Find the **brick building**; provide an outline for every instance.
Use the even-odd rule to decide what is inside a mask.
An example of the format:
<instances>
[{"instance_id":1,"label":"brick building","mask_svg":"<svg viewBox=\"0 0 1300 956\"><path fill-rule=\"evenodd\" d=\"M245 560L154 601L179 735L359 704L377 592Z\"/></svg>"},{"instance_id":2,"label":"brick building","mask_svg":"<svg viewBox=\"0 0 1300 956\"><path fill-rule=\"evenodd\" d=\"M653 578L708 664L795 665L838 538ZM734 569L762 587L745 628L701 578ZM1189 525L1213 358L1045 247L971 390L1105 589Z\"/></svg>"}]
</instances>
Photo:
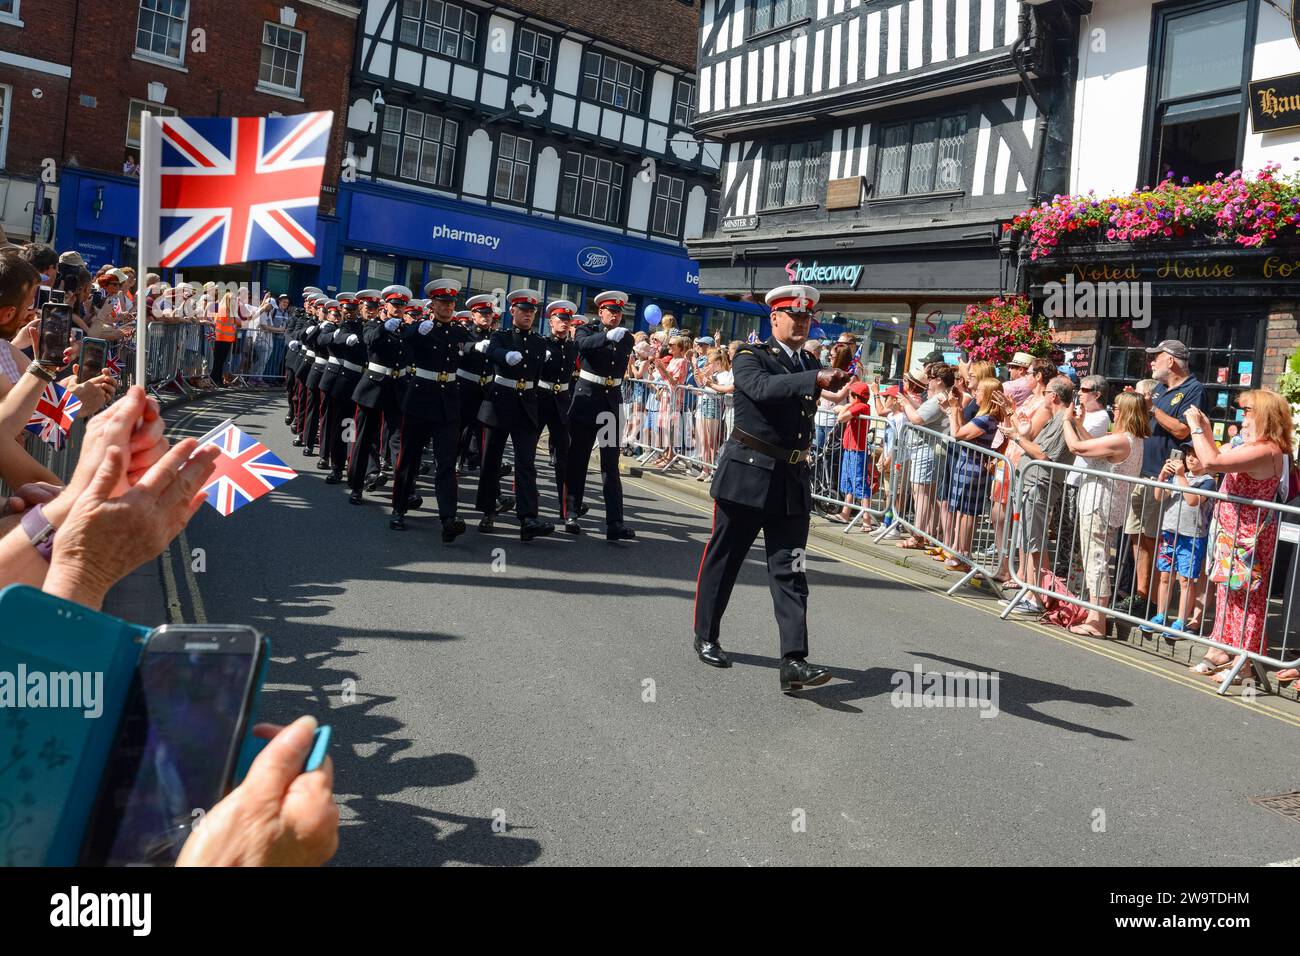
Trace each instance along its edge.
<instances>
[{"instance_id":1,"label":"brick building","mask_svg":"<svg viewBox=\"0 0 1300 956\"><path fill-rule=\"evenodd\" d=\"M58 0L41 3L39 30L32 16L34 0L0 0L0 94L3 98L3 172L10 177L10 191L30 203L39 188L43 161L53 160L58 182L45 185L60 248L78 248L89 262L130 262L134 248L136 189L128 163L137 159L140 112L186 115L262 115L330 110L336 114L331 154L326 167L322 215L331 216L343 157L347 95L360 0L240 0L236 17L230 3L219 0ZM12 200L5 206L5 227L12 238L31 236L31 214ZM276 270L280 282L263 276L270 285L288 285L290 265L284 264Z\"/></svg>"}]
</instances>

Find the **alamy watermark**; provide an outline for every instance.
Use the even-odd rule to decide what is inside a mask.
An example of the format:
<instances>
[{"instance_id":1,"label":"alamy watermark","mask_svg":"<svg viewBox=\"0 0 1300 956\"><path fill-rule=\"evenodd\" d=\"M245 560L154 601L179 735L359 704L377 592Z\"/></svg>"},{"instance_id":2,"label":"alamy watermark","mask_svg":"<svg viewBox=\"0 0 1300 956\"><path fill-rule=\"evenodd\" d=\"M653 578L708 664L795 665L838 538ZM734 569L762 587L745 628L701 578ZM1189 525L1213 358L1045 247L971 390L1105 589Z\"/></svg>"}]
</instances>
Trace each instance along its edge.
<instances>
[{"instance_id":1,"label":"alamy watermark","mask_svg":"<svg viewBox=\"0 0 1300 956\"><path fill-rule=\"evenodd\" d=\"M1133 329L1143 329L1150 326L1153 298L1152 283L1143 281L1078 281L1071 272L1065 278L1064 282L1052 281L1044 283L1043 314L1050 319L1118 319L1130 321Z\"/></svg>"},{"instance_id":2,"label":"alamy watermark","mask_svg":"<svg viewBox=\"0 0 1300 956\"><path fill-rule=\"evenodd\" d=\"M896 671L891 677L891 705L897 708L977 708L981 718L995 717L999 712L999 672L926 672L918 661L912 671Z\"/></svg>"},{"instance_id":3,"label":"alamy watermark","mask_svg":"<svg viewBox=\"0 0 1300 956\"><path fill-rule=\"evenodd\" d=\"M46 708L61 709L81 709L85 718L98 719L103 714L103 672L76 672L28 670L25 664L19 663L16 672L0 671L0 709Z\"/></svg>"}]
</instances>

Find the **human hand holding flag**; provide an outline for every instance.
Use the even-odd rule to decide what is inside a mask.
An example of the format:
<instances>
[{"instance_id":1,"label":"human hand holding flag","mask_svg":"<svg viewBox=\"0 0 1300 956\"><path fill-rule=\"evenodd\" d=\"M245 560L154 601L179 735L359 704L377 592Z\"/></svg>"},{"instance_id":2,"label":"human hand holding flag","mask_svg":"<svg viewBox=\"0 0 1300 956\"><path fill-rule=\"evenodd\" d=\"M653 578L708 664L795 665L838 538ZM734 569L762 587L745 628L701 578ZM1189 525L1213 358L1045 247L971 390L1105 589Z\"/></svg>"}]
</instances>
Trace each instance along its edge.
<instances>
[{"instance_id":1,"label":"human hand holding flag","mask_svg":"<svg viewBox=\"0 0 1300 956\"><path fill-rule=\"evenodd\" d=\"M82 402L71 390L63 388L54 382L48 382L45 387L27 424L25 429L56 449L62 448L78 412L81 408Z\"/></svg>"}]
</instances>

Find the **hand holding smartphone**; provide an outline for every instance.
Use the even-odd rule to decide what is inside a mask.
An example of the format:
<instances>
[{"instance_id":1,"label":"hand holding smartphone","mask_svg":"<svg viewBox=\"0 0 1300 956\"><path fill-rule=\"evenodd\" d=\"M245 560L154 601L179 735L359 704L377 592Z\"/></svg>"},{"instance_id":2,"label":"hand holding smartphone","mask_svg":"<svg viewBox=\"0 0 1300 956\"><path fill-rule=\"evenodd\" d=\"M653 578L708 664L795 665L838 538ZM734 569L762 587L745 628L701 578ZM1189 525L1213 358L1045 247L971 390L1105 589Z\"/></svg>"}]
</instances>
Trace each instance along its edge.
<instances>
[{"instance_id":1,"label":"hand holding smartphone","mask_svg":"<svg viewBox=\"0 0 1300 956\"><path fill-rule=\"evenodd\" d=\"M61 368L65 365L64 353L69 343L71 324L71 311L67 304L48 302L42 307L40 324L38 360L41 364Z\"/></svg>"},{"instance_id":2,"label":"hand holding smartphone","mask_svg":"<svg viewBox=\"0 0 1300 956\"><path fill-rule=\"evenodd\" d=\"M104 371L106 361L107 343L104 339L90 338L82 339L78 367L77 381L80 383L96 377Z\"/></svg>"}]
</instances>

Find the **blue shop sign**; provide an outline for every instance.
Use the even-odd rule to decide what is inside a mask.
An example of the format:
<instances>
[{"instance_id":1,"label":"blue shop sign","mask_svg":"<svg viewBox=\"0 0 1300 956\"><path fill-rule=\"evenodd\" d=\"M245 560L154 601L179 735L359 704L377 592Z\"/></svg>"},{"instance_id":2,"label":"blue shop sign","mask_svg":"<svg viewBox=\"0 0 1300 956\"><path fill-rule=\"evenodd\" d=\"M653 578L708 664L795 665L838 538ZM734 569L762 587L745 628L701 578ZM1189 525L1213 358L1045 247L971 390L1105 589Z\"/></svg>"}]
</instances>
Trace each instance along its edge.
<instances>
[{"instance_id":1,"label":"blue shop sign","mask_svg":"<svg viewBox=\"0 0 1300 956\"><path fill-rule=\"evenodd\" d=\"M566 277L581 282L587 277L607 276L606 283L618 287L676 299L699 298L699 265L681 251L655 243L611 237L593 242L592 230L532 217L504 214L485 214L434 201L416 202L362 190L352 190L347 243L367 248L387 248L431 259L486 263L494 270L513 274Z\"/></svg>"},{"instance_id":2,"label":"blue shop sign","mask_svg":"<svg viewBox=\"0 0 1300 956\"><path fill-rule=\"evenodd\" d=\"M116 237L91 235L84 233L78 233L75 242L75 248L80 254L91 272L96 272L100 266L107 264L122 265L116 261L119 248L119 241Z\"/></svg>"}]
</instances>

